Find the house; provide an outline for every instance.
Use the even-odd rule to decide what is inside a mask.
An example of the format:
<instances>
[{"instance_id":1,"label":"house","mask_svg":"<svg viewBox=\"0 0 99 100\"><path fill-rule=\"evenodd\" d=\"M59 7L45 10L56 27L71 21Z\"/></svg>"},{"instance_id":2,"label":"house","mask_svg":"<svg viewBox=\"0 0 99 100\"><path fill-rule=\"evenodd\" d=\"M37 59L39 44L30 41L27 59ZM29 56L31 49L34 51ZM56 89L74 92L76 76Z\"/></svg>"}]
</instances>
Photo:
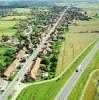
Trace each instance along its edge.
<instances>
[{"instance_id":1,"label":"house","mask_svg":"<svg viewBox=\"0 0 99 100\"><path fill-rule=\"evenodd\" d=\"M41 62L41 58L36 58L38 59L34 62L33 63L31 68L27 75L27 80L31 80L29 81L35 80L37 75L38 75L38 71L40 67Z\"/></svg>"},{"instance_id":2,"label":"house","mask_svg":"<svg viewBox=\"0 0 99 100\"><path fill-rule=\"evenodd\" d=\"M41 75L41 77L46 79L47 77L48 79L48 72L43 72Z\"/></svg>"},{"instance_id":3,"label":"house","mask_svg":"<svg viewBox=\"0 0 99 100\"><path fill-rule=\"evenodd\" d=\"M51 48L47 48L45 49L49 52L52 52L52 49Z\"/></svg>"},{"instance_id":4,"label":"house","mask_svg":"<svg viewBox=\"0 0 99 100\"><path fill-rule=\"evenodd\" d=\"M16 58L9 66L5 71L3 74L3 79L7 80L14 70L19 62L18 58L17 60Z\"/></svg>"},{"instance_id":5,"label":"house","mask_svg":"<svg viewBox=\"0 0 99 100\"><path fill-rule=\"evenodd\" d=\"M16 56L16 58L8 67L3 74L3 77L6 81L15 69L19 62L24 56L25 52L25 47L24 49L19 51L19 52Z\"/></svg>"},{"instance_id":6,"label":"house","mask_svg":"<svg viewBox=\"0 0 99 100\"><path fill-rule=\"evenodd\" d=\"M45 49L43 49L42 53L43 55L47 55L48 53L49 52Z\"/></svg>"},{"instance_id":7,"label":"house","mask_svg":"<svg viewBox=\"0 0 99 100\"><path fill-rule=\"evenodd\" d=\"M48 47L47 47L43 48L43 49L39 54L40 57L45 57L48 53L52 52L52 49Z\"/></svg>"}]
</instances>

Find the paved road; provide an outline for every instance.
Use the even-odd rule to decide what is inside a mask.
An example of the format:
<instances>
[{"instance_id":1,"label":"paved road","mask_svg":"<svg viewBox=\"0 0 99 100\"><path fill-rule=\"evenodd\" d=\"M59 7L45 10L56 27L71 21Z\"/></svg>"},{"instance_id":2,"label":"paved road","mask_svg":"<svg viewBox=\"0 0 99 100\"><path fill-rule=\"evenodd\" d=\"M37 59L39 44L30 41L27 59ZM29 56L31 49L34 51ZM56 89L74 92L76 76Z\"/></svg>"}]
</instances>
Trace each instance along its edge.
<instances>
[{"instance_id":1,"label":"paved road","mask_svg":"<svg viewBox=\"0 0 99 100\"><path fill-rule=\"evenodd\" d=\"M34 58L36 58L38 54L42 49L44 46L44 45L47 41L50 36L51 33L54 32L54 31L63 17L66 11L66 8L60 16L58 20L54 25L47 35L46 36L42 41L37 48L33 53L26 61L26 62L22 68L20 70L14 79L8 86L1 96L0 95L0 100L7 100L7 98L13 91L15 87L18 83L19 82L23 79L24 75L26 74L28 70L31 66L33 62L32 62Z\"/></svg>"},{"instance_id":2,"label":"paved road","mask_svg":"<svg viewBox=\"0 0 99 100\"><path fill-rule=\"evenodd\" d=\"M56 97L55 100L68 100L68 97L70 94L77 81L80 77L82 74L86 69L88 65L91 61L95 54L99 49L99 42L97 42L95 46L89 53L81 63L80 66L81 64L81 66L78 72L74 72L72 76L70 78L65 84Z\"/></svg>"}]
</instances>

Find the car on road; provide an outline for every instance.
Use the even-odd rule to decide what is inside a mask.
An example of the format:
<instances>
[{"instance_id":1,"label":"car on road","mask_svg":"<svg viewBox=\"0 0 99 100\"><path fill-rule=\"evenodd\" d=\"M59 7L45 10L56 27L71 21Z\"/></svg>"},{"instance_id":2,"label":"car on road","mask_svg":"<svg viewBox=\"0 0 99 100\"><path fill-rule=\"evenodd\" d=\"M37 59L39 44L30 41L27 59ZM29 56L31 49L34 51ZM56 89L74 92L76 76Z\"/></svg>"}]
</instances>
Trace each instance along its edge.
<instances>
[{"instance_id":1,"label":"car on road","mask_svg":"<svg viewBox=\"0 0 99 100\"><path fill-rule=\"evenodd\" d=\"M76 72L79 72L81 69L82 65L81 64L77 67Z\"/></svg>"}]
</instances>

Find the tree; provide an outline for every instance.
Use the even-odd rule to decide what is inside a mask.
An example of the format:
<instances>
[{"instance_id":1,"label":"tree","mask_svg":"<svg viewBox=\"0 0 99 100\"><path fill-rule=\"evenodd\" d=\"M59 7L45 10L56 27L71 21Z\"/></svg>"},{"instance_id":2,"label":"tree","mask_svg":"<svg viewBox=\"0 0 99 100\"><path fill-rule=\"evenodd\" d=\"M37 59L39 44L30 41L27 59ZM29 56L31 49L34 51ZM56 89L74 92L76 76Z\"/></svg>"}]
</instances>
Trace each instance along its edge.
<instances>
[{"instance_id":1,"label":"tree","mask_svg":"<svg viewBox=\"0 0 99 100\"><path fill-rule=\"evenodd\" d=\"M48 58L44 58L42 61L42 64L44 64L48 66L50 63L49 59Z\"/></svg>"},{"instance_id":2,"label":"tree","mask_svg":"<svg viewBox=\"0 0 99 100\"><path fill-rule=\"evenodd\" d=\"M2 35L2 38L4 42L7 42L9 39L10 38L6 35Z\"/></svg>"},{"instance_id":3,"label":"tree","mask_svg":"<svg viewBox=\"0 0 99 100\"><path fill-rule=\"evenodd\" d=\"M50 60L52 62L57 62L57 58L54 54Z\"/></svg>"},{"instance_id":4,"label":"tree","mask_svg":"<svg viewBox=\"0 0 99 100\"><path fill-rule=\"evenodd\" d=\"M2 55L6 56L13 57L14 51L10 50L9 50L5 51L6 52Z\"/></svg>"}]
</instances>

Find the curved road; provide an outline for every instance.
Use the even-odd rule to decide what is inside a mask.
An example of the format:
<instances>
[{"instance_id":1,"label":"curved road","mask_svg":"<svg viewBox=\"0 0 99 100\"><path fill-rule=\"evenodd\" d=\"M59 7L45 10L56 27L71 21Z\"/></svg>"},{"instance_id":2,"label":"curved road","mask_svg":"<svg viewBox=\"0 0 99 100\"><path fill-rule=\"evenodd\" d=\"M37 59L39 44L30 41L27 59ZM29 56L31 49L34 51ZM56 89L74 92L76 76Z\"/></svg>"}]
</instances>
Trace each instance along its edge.
<instances>
[{"instance_id":1,"label":"curved road","mask_svg":"<svg viewBox=\"0 0 99 100\"><path fill-rule=\"evenodd\" d=\"M77 81L80 77L82 74L86 69L88 65L91 61L96 53L99 49L99 42L97 42L94 47L85 58L81 63L80 66L81 66L79 70L78 71L77 73L76 70L65 84L58 94L57 95L55 99L56 100L68 100L68 97L70 94ZM79 66L78 67L79 69Z\"/></svg>"}]
</instances>

